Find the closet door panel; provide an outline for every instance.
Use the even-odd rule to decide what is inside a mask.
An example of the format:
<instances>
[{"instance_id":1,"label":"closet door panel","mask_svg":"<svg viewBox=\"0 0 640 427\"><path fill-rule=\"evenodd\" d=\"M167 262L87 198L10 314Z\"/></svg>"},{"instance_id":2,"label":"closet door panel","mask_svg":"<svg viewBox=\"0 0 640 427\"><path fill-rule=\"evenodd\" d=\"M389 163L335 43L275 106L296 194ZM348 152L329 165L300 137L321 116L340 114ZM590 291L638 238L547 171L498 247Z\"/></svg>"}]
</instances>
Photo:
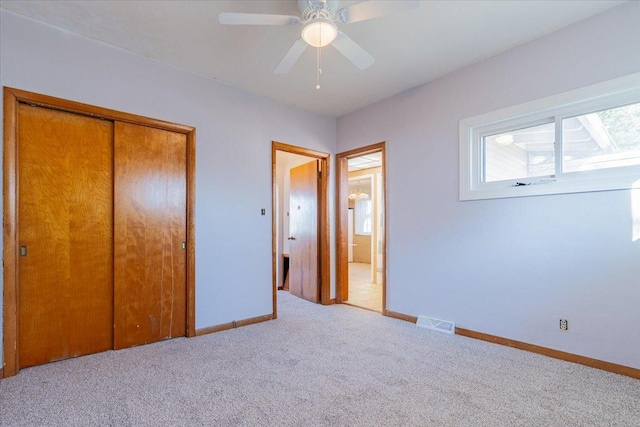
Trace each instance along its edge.
<instances>
[{"instance_id":1,"label":"closet door panel","mask_svg":"<svg viewBox=\"0 0 640 427\"><path fill-rule=\"evenodd\" d=\"M20 104L18 118L18 238L21 249L18 259L18 356L20 368L112 349L113 325L113 213L112 194L113 172L113 122L51 109Z\"/></svg>"},{"instance_id":2,"label":"closet door panel","mask_svg":"<svg viewBox=\"0 0 640 427\"><path fill-rule=\"evenodd\" d=\"M114 348L119 349L186 335L186 251L183 245L186 239L186 135L127 123L115 122L114 245L115 250L114 267L115 280L114 284L115 324Z\"/></svg>"}]
</instances>

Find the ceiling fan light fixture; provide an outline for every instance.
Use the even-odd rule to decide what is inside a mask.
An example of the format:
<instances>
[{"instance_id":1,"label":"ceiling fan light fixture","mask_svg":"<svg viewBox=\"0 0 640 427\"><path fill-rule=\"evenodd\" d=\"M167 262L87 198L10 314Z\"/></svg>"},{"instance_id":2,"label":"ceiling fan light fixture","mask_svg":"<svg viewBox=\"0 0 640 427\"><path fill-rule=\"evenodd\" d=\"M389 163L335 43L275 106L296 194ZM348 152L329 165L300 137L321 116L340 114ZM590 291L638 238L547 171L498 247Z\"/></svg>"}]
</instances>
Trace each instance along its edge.
<instances>
[{"instance_id":1,"label":"ceiling fan light fixture","mask_svg":"<svg viewBox=\"0 0 640 427\"><path fill-rule=\"evenodd\" d=\"M321 19L316 19L305 26L302 31L301 36L305 42L314 47L323 47L328 45L336 39L338 33L335 24L329 21Z\"/></svg>"}]
</instances>

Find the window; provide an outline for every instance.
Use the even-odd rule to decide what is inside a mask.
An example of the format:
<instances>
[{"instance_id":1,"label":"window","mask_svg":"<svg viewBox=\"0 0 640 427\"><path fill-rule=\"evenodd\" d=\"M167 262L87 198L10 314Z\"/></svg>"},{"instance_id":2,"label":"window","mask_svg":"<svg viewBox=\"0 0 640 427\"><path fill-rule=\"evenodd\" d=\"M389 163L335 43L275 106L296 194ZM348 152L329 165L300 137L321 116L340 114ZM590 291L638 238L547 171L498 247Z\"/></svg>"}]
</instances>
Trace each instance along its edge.
<instances>
[{"instance_id":1,"label":"window","mask_svg":"<svg viewBox=\"0 0 640 427\"><path fill-rule=\"evenodd\" d=\"M554 123L547 123L483 137L484 151L484 182L489 182L548 176L553 175L555 170L555 154L554 150L555 134Z\"/></svg>"},{"instance_id":2,"label":"window","mask_svg":"<svg viewBox=\"0 0 640 427\"><path fill-rule=\"evenodd\" d=\"M573 172L640 165L640 103L633 104L568 118L562 120L563 150L563 171L568 172Z\"/></svg>"},{"instance_id":3,"label":"window","mask_svg":"<svg viewBox=\"0 0 640 427\"><path fill-rule=\"evenodd\" d=\"M372 203L371 198L367 200L356 200L355 205L355 234L360 235L372 235Z\"/></svg>"},{"instance_id":4,"label":"window","mask_svg":"<svg viewBox=\"0 0 640 427\"><path fill-rule=\"evenodd\" d=\"M460 126L460 199L466 200L622 189L632 188L634 182L640 179L640 73L630 76L461 121Z\"/></svg>"}]
</instances>

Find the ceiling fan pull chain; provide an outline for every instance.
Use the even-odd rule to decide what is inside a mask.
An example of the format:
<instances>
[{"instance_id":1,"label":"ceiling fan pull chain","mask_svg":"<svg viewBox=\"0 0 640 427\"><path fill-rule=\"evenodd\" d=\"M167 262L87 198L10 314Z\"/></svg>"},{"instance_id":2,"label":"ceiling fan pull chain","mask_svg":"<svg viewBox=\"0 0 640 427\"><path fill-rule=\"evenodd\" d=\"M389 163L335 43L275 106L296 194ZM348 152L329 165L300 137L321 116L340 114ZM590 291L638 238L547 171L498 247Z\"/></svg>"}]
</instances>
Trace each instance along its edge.
<instances>
[{"instance_id":1,"label":"ceiling fan pull chain","mask_svg":"<svg viewBox=\"0 0 640 427\"><path fill-rule=\"evenodd\" d=\"M322 33L321 28L319 25L318 30L319 44L317 48L317 80L316 89L320 90L320 78L321 70L320 65L321 57L321 53L320 51L322 43Z\"/></svg>"},{"instance_id":2,"label":"ceiling fan pull chain","mask_svg":"<svg viewBox=\"0 0 640 427\"><path fill-rule=\"evenodd\" d=\"M316 89L320 89L320 76L321 72L320 63L320 47L317 47L317 80Z\"/></svg>"}]
</instances>

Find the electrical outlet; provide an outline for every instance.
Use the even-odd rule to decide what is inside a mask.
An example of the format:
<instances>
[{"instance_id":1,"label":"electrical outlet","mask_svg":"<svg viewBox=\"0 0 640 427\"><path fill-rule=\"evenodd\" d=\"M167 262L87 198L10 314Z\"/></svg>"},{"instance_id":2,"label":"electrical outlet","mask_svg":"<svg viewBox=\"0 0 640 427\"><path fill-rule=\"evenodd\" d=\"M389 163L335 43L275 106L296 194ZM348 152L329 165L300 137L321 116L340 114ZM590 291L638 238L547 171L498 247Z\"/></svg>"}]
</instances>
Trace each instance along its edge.
<instances>
[{"instance_id":1,"label":"electrical outlet","mask_svg":"<svg viewBox=\"0 0 640 427\"><path fill-rule=\"evenodd\" d=\"M568 331L568 320L566 319L560 319L560 323L559 324L560 330L567 331Z\"/></svg>"}]
</instances>

